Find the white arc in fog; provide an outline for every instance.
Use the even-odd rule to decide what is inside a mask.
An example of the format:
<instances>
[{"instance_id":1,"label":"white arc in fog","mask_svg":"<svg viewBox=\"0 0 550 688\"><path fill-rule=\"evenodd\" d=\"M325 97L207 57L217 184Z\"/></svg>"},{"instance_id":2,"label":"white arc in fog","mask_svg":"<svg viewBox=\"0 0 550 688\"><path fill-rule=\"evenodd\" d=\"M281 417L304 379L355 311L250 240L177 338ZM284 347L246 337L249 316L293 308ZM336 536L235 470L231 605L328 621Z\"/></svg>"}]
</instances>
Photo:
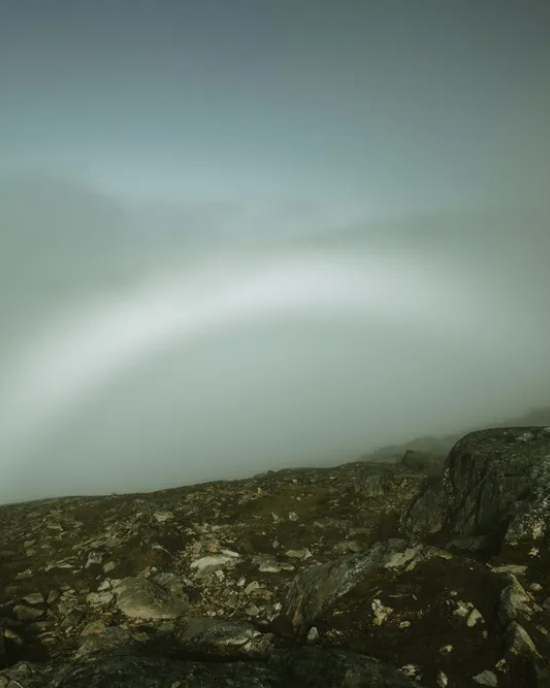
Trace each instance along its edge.
<instances>
[{"instance_id":1,"label":"white arc in fog","mask_svg":"<svg viewBox=\"0 0 550 688\"><path fill-rule=\"evenodd\" d=\"M115 375L145 357L157 354L160 348L232 324L243 319L277 317L293 311L329 313L348 309L354 318L381 315L415 327L444 331L461 326L457 314L466 312L460 297L449 295L445 304L441 298L441 275L418 274L418 267L373 256L368 260L342 256L338 259L307 254L297 257L248 266L240 262L211 264L188 274L152 277L135 285L132 291L113 295L100 301L80 303L77 312L66 313L52 322L47 332L37 332L28 346L7 362L0 386L0 446L7 451L39 437L41 432L80 404Z\"/></svg>"}]
</instances>

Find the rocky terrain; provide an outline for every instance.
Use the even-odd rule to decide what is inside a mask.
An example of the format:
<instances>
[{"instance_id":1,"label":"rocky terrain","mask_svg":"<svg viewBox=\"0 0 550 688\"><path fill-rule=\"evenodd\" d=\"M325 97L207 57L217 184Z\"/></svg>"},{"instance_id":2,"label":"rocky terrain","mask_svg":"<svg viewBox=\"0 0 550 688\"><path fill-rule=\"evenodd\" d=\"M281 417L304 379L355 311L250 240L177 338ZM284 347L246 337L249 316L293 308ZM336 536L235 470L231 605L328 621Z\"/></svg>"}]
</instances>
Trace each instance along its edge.
<instances>
[{"instance_id":1,"label":"rocky terrain","mask_svg":"<svg viewBox=\"0 0 550 688\"><path fill-rule=\"evenodd\" d=\"M145 494L53 499L0 506L0 688L284 688L465 688L479 686L550 688L550 427L516 427L474 431L455 443L439 476L409 458L397 464L357 462L334 468L282 470L239 481L224 481Z\"/></svg>"}]
</instances>

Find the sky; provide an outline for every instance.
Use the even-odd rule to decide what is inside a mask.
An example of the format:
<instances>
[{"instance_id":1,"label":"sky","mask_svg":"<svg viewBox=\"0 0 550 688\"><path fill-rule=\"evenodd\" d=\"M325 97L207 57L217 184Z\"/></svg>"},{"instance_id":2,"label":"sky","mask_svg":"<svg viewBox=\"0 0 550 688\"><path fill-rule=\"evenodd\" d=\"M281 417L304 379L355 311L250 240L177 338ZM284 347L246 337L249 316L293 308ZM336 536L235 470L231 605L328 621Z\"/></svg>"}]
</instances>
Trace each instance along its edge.
<instances>
[{"instance_id":1,"label":"sky","mask_svg":"<svg viewBox=\"0 0 550 688\"><path fill-rule=\"evenodd\" d=\"M245 477L270 469L347 461L378 447L429 433L442 434L500 420L549 403L550 183L550 5L544 0L408 1L168 0L77 3L66 0L0 0L0 417L1 502L54 496L154 490L207 480Z\"/></svg>"}]
</instances>

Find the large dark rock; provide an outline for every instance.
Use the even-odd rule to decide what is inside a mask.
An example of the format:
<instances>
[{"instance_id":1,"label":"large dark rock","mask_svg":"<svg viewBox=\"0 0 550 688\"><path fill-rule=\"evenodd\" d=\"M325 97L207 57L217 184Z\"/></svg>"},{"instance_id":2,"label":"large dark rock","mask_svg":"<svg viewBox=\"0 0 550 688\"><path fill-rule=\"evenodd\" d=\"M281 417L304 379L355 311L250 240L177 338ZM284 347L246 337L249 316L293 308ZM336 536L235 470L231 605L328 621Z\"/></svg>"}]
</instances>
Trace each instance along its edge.
<instances>
[{"instance_id":1,"label":"large dark rock","mask_svg":"<svg viewBox=\"0 0 550 688\"><path fill-rule=\"evenodd\" d=\"M43 688L89 688L93 686L104 688L214 688L232 686L244 688L420 688L417 684L397 670L372 658L355 653L333 650L325 651L315 648L302 648L290 652L276 653L267 662L232 662L220 663L189 661L141 655L131 651L90 655L60 667L56 676L45 684Z\"/></svg>"},{"instance_id":2,"label":"large dark rock","mask_svg":"<svg viewBox=\"0 0 550 688\"><path fill-rule=\"evenodd\" d=\"M416 536L443 530L460 535L483 535L500 534L504 543L511 545L540 543L548 539L550 532L550 428L503 428L479 431L468 434L453 447L446 462L443 477L439 486L433 487L413 506L405 523L404 531Z\"/></svg>"}]
</instances>

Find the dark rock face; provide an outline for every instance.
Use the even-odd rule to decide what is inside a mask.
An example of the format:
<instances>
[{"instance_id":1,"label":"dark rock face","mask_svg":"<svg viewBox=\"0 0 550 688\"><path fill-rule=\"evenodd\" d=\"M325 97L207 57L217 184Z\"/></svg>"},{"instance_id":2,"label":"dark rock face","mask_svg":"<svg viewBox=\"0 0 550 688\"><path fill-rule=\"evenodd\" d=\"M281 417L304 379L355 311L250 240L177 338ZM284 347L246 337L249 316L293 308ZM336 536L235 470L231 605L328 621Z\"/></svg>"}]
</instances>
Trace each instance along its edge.
<instances>
[{"instance_id":1,"label":"dark rock face","mask_svg":"<svg viewBox=\"0 0 550 688\"><path fill-rule=\"evenodd\" d=\"M420 499L413 503L403 523L402 530L406 535L414 539L438 533L442 530L444 524L447 516L448 504L444 490L441 487L441 482L433 482L426 484L425 489Z\"/></svg>"},{"instance_id":2,"label":"dark rock face","mask_svg":"<svg viewBox=\"0 0 550 688\"><path fill-rule=\"evenodd\" d=\"M511 545L522 543L534 543L548 538L550 526L550 428L505 428L473 432L461 439L450 452L440 485L427 492L410 513L405 529L414 534L434 532L443 528L451 532L467 535L490 535L501 531L505 541Z\"/></svg>"},{"instance_id":3,"label":"dark rock face","mask_svg":"<svg viewBox=\"0 0 550 688\"><path fill-rule=\"evenodd\" d=\"M230 685L246 688L457 688L480 685L502 688L550 688L550 430L543 428L511 428L470 433L451 450L440 479L421 466L354 463L335 468L274 471L245 481L219 482L150 494L52 500L0 507L0 688L217 688Z\"/></svg>"},{"instance_id":4,"label":"dark rock face","mask_svg":"<svg viewBox=\"0 0 550 688\"><path fill-rule=\"evenodd\" d=\"M448 463L443 485L449 501L449 518L455 531L469 533L490 533L504 526L506 540L513 545L522 541L533 542L548 536L550 509L550 428L512 428L471 434L461 440L452 451Z\"/></svg>"},{"instance_id":5,"label":"dark rock face","mask_svg":"<svg viewBox=\"0 0 550 688\"><path fill-rule=\"evenodd\" d=\"M415 688L416 684L397 670L371 658L354 653L331 650L325 651L315 648L301 648L287 653L274 652L268 661L261 663L252 661L242 662L209 663L190 660L166 659L131 653L104 653L88 656L59 668L56 676L47 683L47 688L88 688L92 686L115 688L217 688L221 686L235 686L241 688L284 688L301 686L315 688L354 688L361 685L367 688Z\"/></svg>"}]
</instances>

